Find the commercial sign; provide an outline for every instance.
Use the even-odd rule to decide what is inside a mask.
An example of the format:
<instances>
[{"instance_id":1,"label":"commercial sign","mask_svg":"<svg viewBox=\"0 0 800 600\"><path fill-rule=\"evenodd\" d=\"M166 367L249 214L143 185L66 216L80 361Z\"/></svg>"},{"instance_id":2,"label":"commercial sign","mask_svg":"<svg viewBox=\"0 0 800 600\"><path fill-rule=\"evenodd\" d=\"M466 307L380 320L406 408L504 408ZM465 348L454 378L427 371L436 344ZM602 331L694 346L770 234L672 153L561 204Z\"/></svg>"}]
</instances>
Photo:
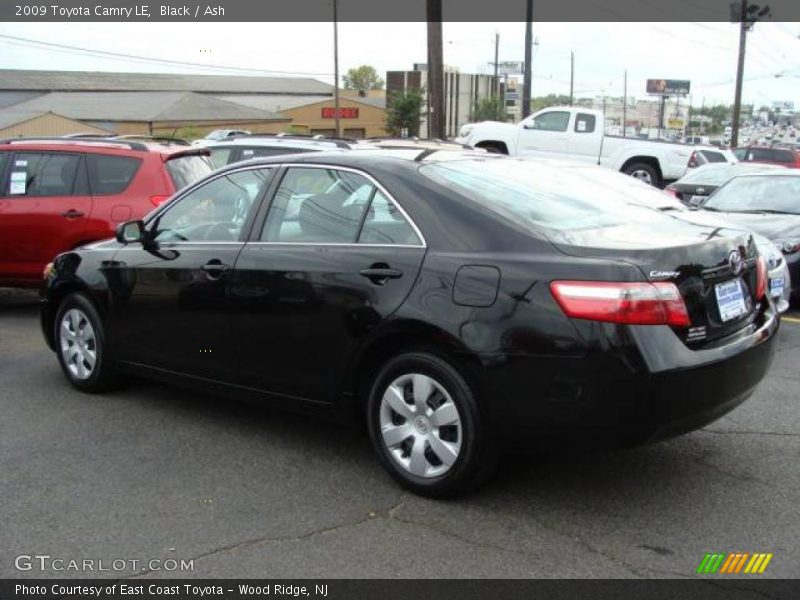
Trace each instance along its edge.
<instances>
[{"instance_id":1,"label":"commercial sign","mask_svg":"<svg viewBox=\"0 0 800 600\"><path fill-rule=\"evenodd\" d=\"M668 129L683 129L684 125L684 120L679 118L669 118L667 122Z\"/></svg>"},{"instance_id":2,"label":"commercial sign","mask_svg":"<svg viewBox=\"0 0 800 600\"><path fill-rule=\"evenodd\" d=\"M690 81L686 80L647 79L646 92L651 95L674 96L683 96L688 95L690 88Z\"/></svg>"},{"instance_id":3,"label":"commercial sign","mask_svg":"<svg viewBox=\"0 0 800 600\"><path fill-rule=\"evenodd\" d=\"M339 107L339 119L359 119L359 108L355 107ZM326 119L336 119L336 114L335 107L321 107L321 118Z\"/></svg>"}]
</instances>

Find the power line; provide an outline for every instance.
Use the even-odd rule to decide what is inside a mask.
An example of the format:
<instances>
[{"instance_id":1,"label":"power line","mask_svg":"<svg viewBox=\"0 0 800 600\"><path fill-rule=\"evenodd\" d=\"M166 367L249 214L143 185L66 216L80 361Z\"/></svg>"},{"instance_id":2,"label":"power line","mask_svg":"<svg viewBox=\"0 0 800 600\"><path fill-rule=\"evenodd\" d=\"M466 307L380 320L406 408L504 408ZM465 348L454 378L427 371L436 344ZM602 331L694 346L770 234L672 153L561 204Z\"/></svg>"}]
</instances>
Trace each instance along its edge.
<instances>
[{"instance_id":1,"label":"power line","mask_svg":"<svg viewBox=\"0 0 800 600\"><path fill-rule=\"evenodd\" d=\"M5 34L0 34L0 38L19 44L27 45L42 46L47 50L74 53L81 53L115 59L151 63L174 66L179 66L255 74L295 76L299 75L316 76L333 76L333 73L313 72L269 70L209 64L150 57L81 47L42 41Z\"/></svg>"}]
</instances>

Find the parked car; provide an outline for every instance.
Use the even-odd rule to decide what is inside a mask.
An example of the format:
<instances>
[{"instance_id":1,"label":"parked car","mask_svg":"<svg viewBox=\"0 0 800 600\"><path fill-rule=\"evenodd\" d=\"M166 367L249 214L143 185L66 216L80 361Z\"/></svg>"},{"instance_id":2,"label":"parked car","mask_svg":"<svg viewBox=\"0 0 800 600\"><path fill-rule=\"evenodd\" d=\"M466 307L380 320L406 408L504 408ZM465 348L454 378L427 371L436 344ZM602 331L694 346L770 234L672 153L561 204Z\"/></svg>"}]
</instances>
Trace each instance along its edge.
<instances>
[{"instance_id":1,"label":"parked car","mask_svg":"<svg viewBox=\"0 0 800 600\"><path fill-rule=\"evenodd\" d=\"M127 220L141 218L177 191L211 172L206 150L130 140L53 138L49 139L15 138L0 141L0 286L40 286L43 267L59 253L81 245L114 236L116 225Z\"/></svg>"},{"instance_id":2,"label":"parked car","mask_svg":"<svg viewBox=\"0 0 800 600\"><path fill-rule=\"evenodd\" d=\"M737 224L758 233L771 240L782 252L790 273L792 302L800 301L800 174L789 170L781 172L752 174L734 177L720 187L700 205L699 210L706 213L713 212L715 217L722 217L726 223Z\"/></svg>"},{"instance_id":3,"label":"parked car","mask_svg":"<svg viewBox=\"0 0 800 600\"><path fill-rule=\"evenodd\" d=\"M718 148L710 147L708 148L696 148L691 154L687 167L693 169L707 164L716 163L734 163L739 161L731 151Z\"/></svg>"},{"instance_id":4,"label":"parked car","mask_svg":"<svg viewBox=\"0 0 800 600\"><path fill-rule=\"evenodd\" d=\"M211 132L203 138L193 141L191 145L208 145L230 138L241 135L249 135L251 132L247 130L233 129L219 129Z\"/></svg>"},{"instance_id":5,"label":"parked car","mask_svg":"<svg viewBox=\"0 0 800 600\"><path fill-rule=\"evenodd\" d=\"M792 168L800 168L800 151L789 147L760 146L756 145L737 148L733 150L733 153L739 161L764 163L767 164L776 164Z\"/></svg>"},{"instance_id":6,"label":"parked car","mask_svg":"<svg viewBox=\"0 0 800 600\"><path fill-rule=\"evenodd\" d=\"M748 398L770 368L779 320L766 296L766 267L750 234L689 224L659 211L637 207L579 174L521 158L412 149L316 153L259 159L225 167L180 193L145 219L121 224L115 239L59 255L48 269L41 306L43 332L71 385L95 393L113 386L117 375L126 371L341 420L364 417L378 458L394 479L415 492L435 496L454 495L485 480L504 447L532 448L547 443L598 445L634 444L673 436L713 421Z\"/></svg>"},{"instance_id":7,"label":"parked car","mask_svg":"<svg viewBox=\"0 0 800 600\"><path fill-rule=\"evenodd\" d=\"M759 173L785 170L785 167L777 165L741 162L733 163L717 163L702 165L695 169L689 170L686 175L677 181L667 186L664 191L688 206L698 206L721 185L737 175L752 173Z\"/></svg>"},{"instance_id":8,"label":"parked car","mask_svg":"<svg viewBox=\"0 0 800 600\"><path fill-rule=\"evenodd\" d=\"M598 164L623 172L658 187L682 177L686 171L692 148L683 144L608 136L604 134L604 117L602 111L573 107L554 107L539 111L517 124L488 122L466 124L461 128L457 142L513 156L529 156L541 158L563 158Z\"/></svg>"},{"instance_id":9,"label":"parked car","mask_svg":"<svg viewBox=\"0 0 800 600\"><path fill-rule=\"evenodd\" d=\"M710 145L710 138L706 136L688 136L683 139L685 144L692 145Z\"/></svg>"},{"instance_id":10,"label":"parked car","mask_svg":"<svg viewBox=\"0 0 800 600\"><path fill-rule=\"evenodd\" d=\"M236 136L208 146L211 153L211 162L217 168L237 162L254 158L287 154L326 151L341 149L351 149L358 146L358 141L344 138L332 138L321 136L313 136L282 134L256 134L244 136Z\"/></svg>"}]
</instances>

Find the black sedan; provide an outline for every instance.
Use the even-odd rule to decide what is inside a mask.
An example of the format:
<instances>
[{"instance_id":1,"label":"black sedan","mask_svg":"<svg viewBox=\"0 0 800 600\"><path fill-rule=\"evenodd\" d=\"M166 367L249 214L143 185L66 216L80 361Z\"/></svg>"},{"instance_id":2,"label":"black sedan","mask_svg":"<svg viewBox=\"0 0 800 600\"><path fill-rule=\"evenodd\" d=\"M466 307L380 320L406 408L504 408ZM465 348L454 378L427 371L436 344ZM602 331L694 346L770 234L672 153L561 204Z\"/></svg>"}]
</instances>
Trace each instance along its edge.
<instances>
[{"instance_id":1,"label":"black sedan","mask_svg":"<svg viewBox=\"0 0 800 600\"><path fill-rule=\"evenodd\" d=\"M704 202L700 206L700 212L713 212L715 217L722 217L726 223L747 228L771 240L781 251L788 267L791 284L791 298L793 302L800 300L800 174L793 170L782 169L777 172L746 175L735 177L721 187Z\"/></svg>"},{"instance_id":2,"label":"black sedan","mask_svg":"<svg viewBox=\"0 0 800 600\"><path fill-rule=\"evenodd\" d=\"M673 196L688 206L699 206L719 187L734 177L747 174L780 171L785 171L787 167L756 163L736 162L738 163L709 163L689 171L680 179L667 186L664 191Z\"/></svg>"},{"instance_id":3,"label":"black sedan","mask_svg":"<svg viewBox=\"0 0 800 600\"><path fill-rule=\"evenodd\" d=\"M309 154L259 159L226 167L185 190L142 221L122 224L115 239L61 254L47 270L41 316L44 335L72 386L91 393L107 390L129 373L338 419L364 418L380 463L403 485L421 494L446 497L473 487L489 475L503 448L534 448L547 443L578 445L631 445L677 435L717 419L750 396L772 363L779 320L766 293L765 265L748 233L686 223L659 211L637 207L577 172L534 160L430 149Z\"/></svg>"}]
</instances>

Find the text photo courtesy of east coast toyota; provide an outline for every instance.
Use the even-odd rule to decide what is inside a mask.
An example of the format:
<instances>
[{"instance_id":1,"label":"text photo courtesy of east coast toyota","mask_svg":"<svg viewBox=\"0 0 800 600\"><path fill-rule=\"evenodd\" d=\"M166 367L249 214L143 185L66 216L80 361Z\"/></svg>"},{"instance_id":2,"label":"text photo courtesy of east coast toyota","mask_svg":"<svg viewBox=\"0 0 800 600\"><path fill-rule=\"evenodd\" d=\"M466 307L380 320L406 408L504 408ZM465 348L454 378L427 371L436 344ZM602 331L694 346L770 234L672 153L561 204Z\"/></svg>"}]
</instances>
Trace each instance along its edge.
<instances>
[{"instance_id":1,"label":"text photo courtesy of east coast toyota","mask_svg":"<svg viewBox=\"0 0 800 600\"><path fill-rule=\"evenodd\" d=\"M778 0L772 5L710 1L671 9L620 0L548 2L414 0L403 6L353 0L253 3L238 1L126 6L110 2L0 7L0 594L0 598L388 598L425 595L466 598L590 598L601 585L618 598L796 598L800 573L800 157L800 6Z\"/></svg>"}]
</instances>

